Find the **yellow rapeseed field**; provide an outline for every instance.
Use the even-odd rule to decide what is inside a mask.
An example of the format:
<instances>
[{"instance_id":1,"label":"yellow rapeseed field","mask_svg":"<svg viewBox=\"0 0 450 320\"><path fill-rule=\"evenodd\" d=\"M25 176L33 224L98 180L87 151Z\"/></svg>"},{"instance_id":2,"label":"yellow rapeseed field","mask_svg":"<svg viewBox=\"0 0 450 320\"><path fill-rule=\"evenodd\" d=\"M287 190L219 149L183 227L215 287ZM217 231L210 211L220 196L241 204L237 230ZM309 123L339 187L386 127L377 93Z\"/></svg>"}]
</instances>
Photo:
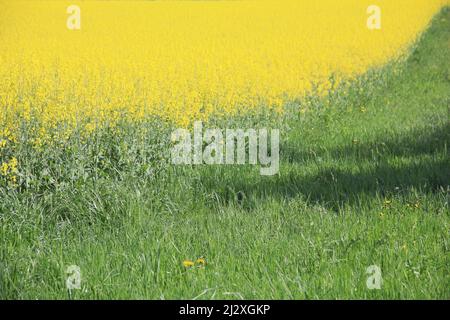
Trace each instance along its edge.
<instances>
[{"instance_id":1,"label":"yellow rapeseed field","mask_svg":"<svg viewBox=\"0 0 450 320\"><path fill-rule=\"evenodd\" d=\"M23 124L31 123L29 136L38 146L49 142L50 132L58 130L58 139L68 139L74 130L81 128L87 134L106 124L112 126L121 120L138 122L155 116L185 127L195 119L207 120L211 115L225 116L245 113L262 107L281 112L285 101L298 98L312 92L322 95L343 79L349 79L402 55L447 0L376 0L382 12L381 30L368 30L367 25L367 8L374 0L266 1L80 1L0 1L0 150L16 140L16 133ZM67 6L77 4L81 11L80 30L69 30L66 25L68 17Z\"/></svg>"}]
</instances>

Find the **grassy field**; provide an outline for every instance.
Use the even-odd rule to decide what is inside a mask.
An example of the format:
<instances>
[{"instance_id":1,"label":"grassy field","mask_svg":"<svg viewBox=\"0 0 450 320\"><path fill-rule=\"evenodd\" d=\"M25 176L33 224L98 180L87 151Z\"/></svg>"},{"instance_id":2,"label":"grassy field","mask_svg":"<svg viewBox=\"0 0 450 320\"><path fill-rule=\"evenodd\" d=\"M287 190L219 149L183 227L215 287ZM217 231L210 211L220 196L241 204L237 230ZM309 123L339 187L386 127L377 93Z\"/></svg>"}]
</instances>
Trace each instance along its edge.
<instances>
[{"instance_id":1,"label":"grassy field","mask_svg":"<svg viewBox=\"0 0 450 320\"><path fill-rule=\"evenodd\" d=\"M448 147L450 139L449 115L450 101L450 10L446 8L435 19L407 59L370 72L346 88L340 89L323 98L309 98L292 104L293 111L302 103L304 112L289 112L284 118L268 123L282 129L280 174L273 177L259 176L259 166L213 166L191 167L166 166L155 176L148 177L125 164L122 171L115 167L64 186L22 190L0 190L0 298L5 299L95 299L99 298L190 299L321 299L328 298L411 299L450 298L449 255L449 199L450 165ZM78 159L49 152L45 157L48 170L72 170L85 173L90 168L77 169ZM71 265L79 265L82 275L81 290L67 291L66 286L66 268ZM368 290L366 269L372 265L381 267L383 282L380 290ZM207 266L186 268L181 264L185 259L195 260L202 256ZM237 120L234 124L246 126L248 122Z\"/></svg>"}]
</instances>

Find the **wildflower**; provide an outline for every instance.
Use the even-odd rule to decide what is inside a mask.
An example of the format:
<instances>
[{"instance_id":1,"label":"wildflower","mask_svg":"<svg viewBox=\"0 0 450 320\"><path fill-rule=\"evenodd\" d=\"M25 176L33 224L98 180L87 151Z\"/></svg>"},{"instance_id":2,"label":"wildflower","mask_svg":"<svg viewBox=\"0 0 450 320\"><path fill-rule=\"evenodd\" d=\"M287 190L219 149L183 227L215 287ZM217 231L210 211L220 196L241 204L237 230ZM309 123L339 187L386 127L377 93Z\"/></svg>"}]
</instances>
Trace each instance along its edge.
<instances>
[{"instance_id":1,"label":"wildflower","mask_svg":"<svg viewBox=\"0 0 450 320\"><path fill-rule=\"evenodd\" d=\"M206 260L203 258L199 258L196 260L196 264L200 266L198 267L202 267L206 266Z\"/></svg>"},{"instance_id":2,"label":"wildflower","mask_svg":"<svg viewBox=\"0 0 450 320\"><path fill-rule=\"evenodd\" d=\"M195 265L193 261L189 260L184 260L182 263L185 268L189 268L194 266Z\"/></svg>"},{"instance_id":3,"label":"wildflower","mask_svg":"<svg viewBox=\"0 0 450 320\"><path fill-rule=\"evenodd\" d=\"M16 161L18 160L14 157L10 160L9 165L11 172L16 172L17 170L18 161Z\"/></svg>"},{"instance_id":4,"label":"wildflower","mask_svg":"<svg viewBox=\"0 0 450 320\"><path fill-rule=\"evenodd\" d=\"M0 168L1 169L0 171L3 176L6 176L8 173L8 163L4 162L3 162Z\"/></svg>"}]
</instances>

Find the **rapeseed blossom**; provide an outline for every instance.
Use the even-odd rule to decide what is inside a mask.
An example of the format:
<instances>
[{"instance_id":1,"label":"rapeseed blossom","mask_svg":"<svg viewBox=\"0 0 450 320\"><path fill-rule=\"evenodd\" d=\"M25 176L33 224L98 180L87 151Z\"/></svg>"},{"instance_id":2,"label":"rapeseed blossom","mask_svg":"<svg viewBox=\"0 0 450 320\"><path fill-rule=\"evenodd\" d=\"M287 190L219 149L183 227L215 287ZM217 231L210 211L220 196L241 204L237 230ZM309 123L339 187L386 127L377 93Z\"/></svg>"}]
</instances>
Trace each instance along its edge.
<instances>
[{"instance_id":1,"label":"rapeseed blossom","mask_svg":"<svg viewBox=\"0 0 450 320\"><path fill-rule=\"evenodd\" d=\"M282 113L285 102L301 98L312 93L320 95L332 90L343 80L348 80L401 56L428 24L431 18L448 0L377 0L382 13L382 30L369 30L366 25L367 8L374 1L358 0L330 0L310 1L294 0L224 1L125 1L116 2L96 1L80 2L81 30L69 30L66 25L68 1L0 1L0 149L15 140L18 131L26 127L28 140L38 148L68 140L77 130L87 137L103 126L114 128L119 121L138 123L154 117L185 127L195 120L207 121L211 116L227 117L254 112L263 108Z\"/></svg>"}]
</instances>

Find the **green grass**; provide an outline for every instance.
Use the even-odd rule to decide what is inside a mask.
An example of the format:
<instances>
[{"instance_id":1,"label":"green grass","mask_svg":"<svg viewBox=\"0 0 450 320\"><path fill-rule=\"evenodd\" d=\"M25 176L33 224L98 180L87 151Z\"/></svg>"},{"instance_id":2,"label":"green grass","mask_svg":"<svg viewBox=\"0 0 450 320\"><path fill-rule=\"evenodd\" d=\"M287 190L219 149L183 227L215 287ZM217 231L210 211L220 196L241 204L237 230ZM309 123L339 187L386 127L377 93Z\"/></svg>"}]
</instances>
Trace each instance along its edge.
<instances>
[{"instance_id":1,"label":"green grass","mask_svg":"<svg viewBox=\"0 0 450 320\"><path fill-rule=\"evenodd\" d=\"M450 165L448 149L450 138L449 116L450 100L450 11L447 7L438 15L406 61L398 62L367 75L324 99L309 99L291 105L292 109L308 107L307 113L292 112L279 125L282 131L280 175L272 177L259 176L259 166L166 167L150 178L138 170L103 170L89 176L89 167L77 168L81 160L72 156L59 163L53 150L46 155L50 182L55 168L68 175L88 172L65 184L0 192L0 298L7 299L95 299L99 298L192 299L321 299L325 298L414 299L450 298L449 257L449 199ZM65 268L74 264L82 269L82 289L68 292L65 286ZM377 264L382 270L383 284L381 290L368 290L366 268ZM207 267L184 269L182 260L206 258ZM110 153L107 160L118 156Z\"/></svg>"}]
</instances>

